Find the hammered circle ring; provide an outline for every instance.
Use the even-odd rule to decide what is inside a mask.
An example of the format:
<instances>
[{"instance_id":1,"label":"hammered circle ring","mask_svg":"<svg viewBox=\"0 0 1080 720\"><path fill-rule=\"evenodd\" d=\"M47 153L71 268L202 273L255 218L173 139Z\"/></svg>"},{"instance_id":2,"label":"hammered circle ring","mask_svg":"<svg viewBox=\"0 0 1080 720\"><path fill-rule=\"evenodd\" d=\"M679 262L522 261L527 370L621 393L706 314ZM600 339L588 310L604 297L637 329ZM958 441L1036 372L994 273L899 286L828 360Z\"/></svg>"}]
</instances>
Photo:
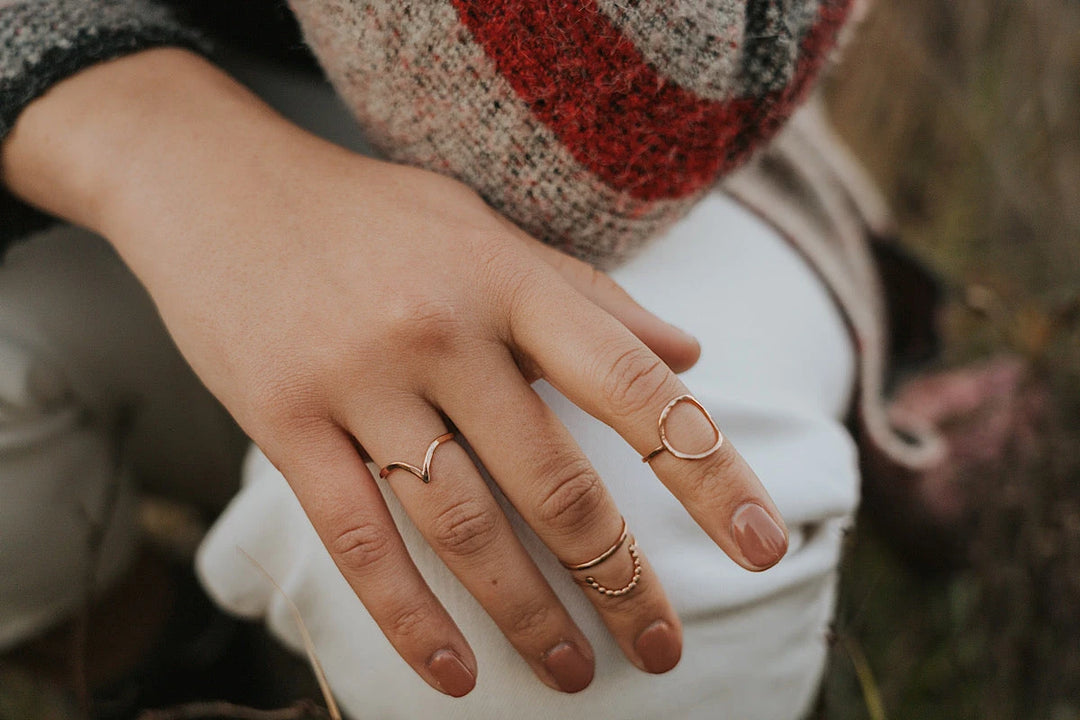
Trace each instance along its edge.
<instances>
[{"instance_id":1,"label":"hammered circle ring","mask_svg":"<svg viewBox=\"0 0 1080 720\"><path fill-rule=\"evenodd\" d=\"M448 432L434 439L429 445L426 451L422 468L403 462L394 462L390 463L381 469L379 474L381 479L385 479L393 470L398 469L405 470L409 472L426 484L430 483L431 479L430 472L430 467L435 450L441 444L454 438L454 432Z\"/></svg>"},{"instance_id":2,"label":"hammered circle ring","mask_svg":"<svg viewBox=\"0 0 1080 720\"><path fill-rule=\"evenodd\" d=\"M723 446L724 438L715 422L701 402L688 393L672 399L662 410L658 420L658 429L661 445L641 458L643 463L648 463L655 457L666 450L677 458L688 460L698 460L708 458ZM694 453L683 452L675 448L671 443L667 435L666 422L670 413L675 406L684 402L693 405L701 412L711 425L716 437L714 444L705 451Z\"/></svg>"}]
</instances>

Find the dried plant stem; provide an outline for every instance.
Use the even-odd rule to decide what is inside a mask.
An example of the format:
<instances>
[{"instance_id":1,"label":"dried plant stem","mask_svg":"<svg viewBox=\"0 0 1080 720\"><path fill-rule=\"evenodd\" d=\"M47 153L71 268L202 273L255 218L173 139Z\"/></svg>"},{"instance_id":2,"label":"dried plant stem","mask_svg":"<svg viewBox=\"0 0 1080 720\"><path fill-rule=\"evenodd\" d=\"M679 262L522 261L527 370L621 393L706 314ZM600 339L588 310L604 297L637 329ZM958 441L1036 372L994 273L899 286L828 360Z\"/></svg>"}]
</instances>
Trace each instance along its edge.
<instances>
[{"instance_id":1,"label":"dried plant stem","mask_svg":"<svg viewBox=\"0 0 1080 720\"><path fill-rule=\"evenodd\" d=\"M237 545L237 550L247 558L274 587L284 599L290 609L300 631L306 653L326 703L329 714L332 720L342 720L342 716L330 689L325 673L317 656L314 645L299 610L283 589L263 566L253 557L242 548Z\"/></svg>"},{"instance_id":2,"label":"dried plant stem","mask_svg":"<svg viewBox=\"0 0 1080 720\"><path fill-rule=\"evenodd\" d=\"M872 720L887 720L884 704L873 673L865 654L859 644L853 637L845 636L843 640L843 645L855 669L863 695L867 710Z\"/></svg>"}]
</instances>

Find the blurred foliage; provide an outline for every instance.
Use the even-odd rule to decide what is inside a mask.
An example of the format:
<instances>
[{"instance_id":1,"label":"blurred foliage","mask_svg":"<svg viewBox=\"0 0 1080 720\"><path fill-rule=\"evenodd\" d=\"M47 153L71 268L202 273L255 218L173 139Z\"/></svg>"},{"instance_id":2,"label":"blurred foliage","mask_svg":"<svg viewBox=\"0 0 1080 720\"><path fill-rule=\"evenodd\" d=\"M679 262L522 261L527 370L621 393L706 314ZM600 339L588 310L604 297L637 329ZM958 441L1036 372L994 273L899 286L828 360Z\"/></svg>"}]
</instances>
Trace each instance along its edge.
<instances>
[{"instance_id":1,"label":"blurred foliage","mask_svg":"<svg viewBox=\"0 0 1080 720\"><path fill-rule=\"evenodd\" d=\"M1037 447L1014 447L1009 459L967 483L968 520L957 534L967 553L962 569L936 574L900 552L864 517L849 540L830 663L818 718L1080 720L1080 231L1080 4L1072 0L878 0L827 87L832 115L840 131L880 183L898 215L908 244L942 276L951 293L945 320L947 365L1006 350L1029 359L1056 406L1040 423Z\"/></svg>"}]
</instances>

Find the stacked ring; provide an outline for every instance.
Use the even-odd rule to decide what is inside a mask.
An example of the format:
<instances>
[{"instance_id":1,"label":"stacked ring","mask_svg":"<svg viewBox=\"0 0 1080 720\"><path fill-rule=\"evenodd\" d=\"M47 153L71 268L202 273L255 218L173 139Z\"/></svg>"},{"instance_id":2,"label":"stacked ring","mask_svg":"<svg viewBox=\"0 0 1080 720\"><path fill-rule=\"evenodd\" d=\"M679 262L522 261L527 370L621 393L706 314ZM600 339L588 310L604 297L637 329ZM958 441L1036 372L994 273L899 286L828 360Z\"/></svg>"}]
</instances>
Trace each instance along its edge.
<instances>
[{"instance_id":1,"label":"stacked ring","mask_svg":"<svg viewBox=\"0 0 1080 720\"><path fill-rule=\"evenodd\" d=\"M615 543L595 558L579 564L571 564L560 560L561 564L569 570L574 571L586 570L595 567L611 557L629 540L628 551L633 563L633 572L630 581L622 587L614 589L603 586L592 576L587 576L582 582L607 597L618 597L628 594L638 585L642 572L640 557L634 538L629 534L625 518L622 519L622 530L619 537Z\"/></svg>"}]
</instances>

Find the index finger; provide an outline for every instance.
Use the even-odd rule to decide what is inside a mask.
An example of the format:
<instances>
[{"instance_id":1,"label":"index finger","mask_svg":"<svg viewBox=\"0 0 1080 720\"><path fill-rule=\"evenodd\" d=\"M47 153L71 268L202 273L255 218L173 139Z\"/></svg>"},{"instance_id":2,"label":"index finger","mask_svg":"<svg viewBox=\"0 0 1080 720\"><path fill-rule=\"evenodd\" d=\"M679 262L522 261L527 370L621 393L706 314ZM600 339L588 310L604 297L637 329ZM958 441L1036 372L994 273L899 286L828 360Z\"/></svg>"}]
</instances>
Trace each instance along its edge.
<instances>
[{"instance_id":1,"label":"index finger","mask_svg":"<svg viewBox=\"0 0 1080 720\"><path fill-rule=\"evenodd\" d=\"M693 518L731 558L748 570L759 571L775 565L787 551L788 535L783 519L758 477L712 420L706 409L690 396L690 391L663 361L613 317L576 294L572 289L554 282L516 306L511 316L512 345L559 391L586 412L613 428L651 465L658 478L678 498Z\"/></svg>"}]
</instances>

